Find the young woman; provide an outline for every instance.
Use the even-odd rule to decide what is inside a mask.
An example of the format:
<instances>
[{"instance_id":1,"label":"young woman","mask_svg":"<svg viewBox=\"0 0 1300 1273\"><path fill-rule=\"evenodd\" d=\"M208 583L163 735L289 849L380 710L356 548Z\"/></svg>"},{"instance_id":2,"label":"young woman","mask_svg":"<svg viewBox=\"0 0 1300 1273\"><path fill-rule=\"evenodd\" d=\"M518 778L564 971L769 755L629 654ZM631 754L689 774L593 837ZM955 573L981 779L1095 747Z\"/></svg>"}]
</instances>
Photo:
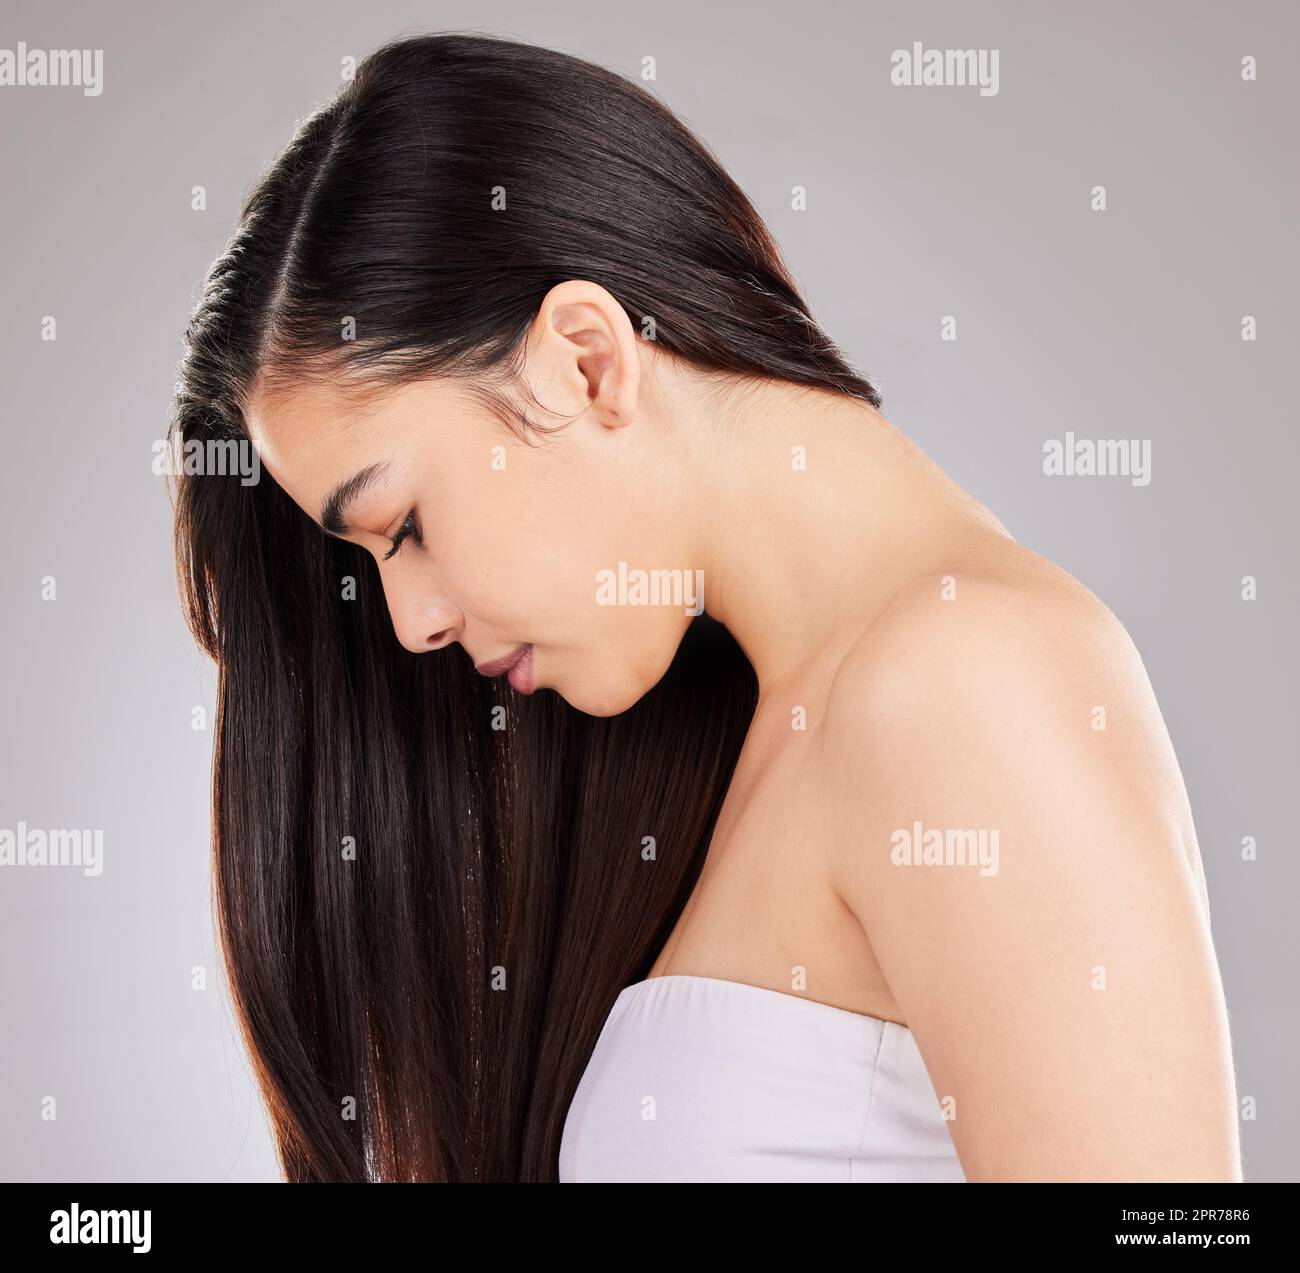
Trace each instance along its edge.
<instances>
[{"instance_id":1,"label":"young woman","mask_svg":"<svg viewBox=\"0 0 1300 1273\"><path fill-rule=\"evenodd\" d=\"M1180 773L1141 662L1121 625L1084 587L1019 544L882 416L880 398L813 321L760 218L703 145L638 85L569 56L509 42L450 34L385 46L299 132L251 194L189 326L173 424L181 444L229 440L256 448L262 480L189 474L177 486L177 553L190 625L221 671L214 795L216 898L229 979L290 1180L1227 1180L1240 1178L1232 1054L1195 834Z\"/></svg>"}]
</instances>

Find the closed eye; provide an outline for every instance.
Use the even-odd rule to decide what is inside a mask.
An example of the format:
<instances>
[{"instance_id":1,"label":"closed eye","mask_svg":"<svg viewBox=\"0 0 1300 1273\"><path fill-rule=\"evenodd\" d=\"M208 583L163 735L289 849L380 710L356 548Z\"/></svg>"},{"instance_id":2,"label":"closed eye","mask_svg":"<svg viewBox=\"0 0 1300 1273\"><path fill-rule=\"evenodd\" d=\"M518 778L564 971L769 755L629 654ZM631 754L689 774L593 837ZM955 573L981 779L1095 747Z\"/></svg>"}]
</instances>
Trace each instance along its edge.
<instances>
[{"instance_id":1,"label":"closed eye","mask_svg":"<svg viewBox=\"0 0 1300 1273\"><path fill-rule=\"evenodd\" d=\"M407 516L391 540L392 547L384 556L383 560L388 560L397 554L404 540L409 536L414 536L417 544L422 543L420 532L415 520L415 513L413 509Z\"/></svg>"}]
</instances>

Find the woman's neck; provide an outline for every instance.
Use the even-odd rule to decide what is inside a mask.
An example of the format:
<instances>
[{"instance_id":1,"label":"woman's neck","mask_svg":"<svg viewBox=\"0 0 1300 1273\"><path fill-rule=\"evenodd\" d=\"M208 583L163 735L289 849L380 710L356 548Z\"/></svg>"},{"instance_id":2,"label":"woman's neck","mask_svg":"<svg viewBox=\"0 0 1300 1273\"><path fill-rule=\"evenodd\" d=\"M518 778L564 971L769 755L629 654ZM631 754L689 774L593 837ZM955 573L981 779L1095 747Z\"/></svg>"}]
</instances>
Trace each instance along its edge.
<instances>
[{"instance_id":1,"label":"woman's neck","mask_svg":"<svg viewBox=\"0 0 1300 1273\"><path fill-rule=\"evenodd\" d=\"M1008 537L1001 525L868 403L834 394L767 381L740 394L723 419L699 420L691 433L709 452L691 457L682 477L693 515L682 518L696 540L687 550L704 571L704 609L728 628L753 664L763 696L834 671L867 626L905 584L924 575L952 571L974 545Z\"/></svg>"}]
</instances>

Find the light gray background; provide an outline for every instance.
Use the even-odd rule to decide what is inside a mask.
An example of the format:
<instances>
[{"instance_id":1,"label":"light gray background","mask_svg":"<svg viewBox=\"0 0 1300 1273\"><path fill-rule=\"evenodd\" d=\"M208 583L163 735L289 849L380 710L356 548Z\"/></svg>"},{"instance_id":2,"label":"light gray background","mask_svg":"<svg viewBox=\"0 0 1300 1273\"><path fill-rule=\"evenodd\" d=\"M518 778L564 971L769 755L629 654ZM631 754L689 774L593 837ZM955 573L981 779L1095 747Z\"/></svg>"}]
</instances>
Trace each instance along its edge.
<instances>
[{"instance_id":1,"label":"light gray background","mask_svg":"<svg viewBox=\"0 0 1300 1273\"><path fill-rule=\"evenodd\" d=\"M191 729L192 708L213 705L214 674L193 647L177 609L165 484L151 473L151 444L163 434L182 332L200 278L232 229L242 195L308 111L336 88L342 62L401 32L466 27L535 40L638 76L643 55L657 58L656 92L702 134L766 217L821 322L883 390L886 412L1026 543L1074 573L1120 615L1143 653L1180 757L1200 832L1242 1092L1258 1104L1243 1132L1248 1180L1296 1180L1297 407L1297 6L1290 3L789 3L427 3L63 5L4 1L0 46L104 48L104 94L88 99L76 88L0 88L2 235L0 541L0 826L103 827L106 868L98 879L48 868L0 869L0 1175L9 1180L276 1179L272 1145L217 972L209 893L208 780L212 734ZM1000 49L1000 92L891 86L889 54L917 39L928 47ZM1154 480L1045 478L1042 443L1069 430L1086 437L1150 438ZM1244 54L1258 57L1259 82L1241 82ZM1090 189L1107 187L1109 211L1090 211ZM57 343L39 339L44 314L58 318ZM1256 836L1260 860L1243 864L1239 842ZM1259 578L1259 600L1239 599L1245 574ZM1242 315L1257 317L1258 341L1240 340ZM942 316L956 316L958 341L940 341ZM190 211L192 186L208 189L207 211ZM57 577L57 602L39 599L44 575ZM792 186L808 188L807 211L791 211ZM41 1121L40 1101L57 1097L58 1121ZM207 966L209 989L190 989L194 966Z\"/></svg>"}]
</instances>

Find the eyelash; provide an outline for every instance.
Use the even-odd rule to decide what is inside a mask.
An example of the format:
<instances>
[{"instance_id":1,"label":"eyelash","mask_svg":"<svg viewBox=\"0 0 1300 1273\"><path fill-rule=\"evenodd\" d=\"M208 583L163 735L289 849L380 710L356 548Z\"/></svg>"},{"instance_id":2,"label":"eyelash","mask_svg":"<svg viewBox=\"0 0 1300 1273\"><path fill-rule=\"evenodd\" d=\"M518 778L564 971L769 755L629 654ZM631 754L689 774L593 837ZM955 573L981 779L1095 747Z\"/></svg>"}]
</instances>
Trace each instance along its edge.
<instances>
[{"instance_id":1,"label":"eyelash","mask_svg":"<svg viewBox=\"0 0 1300 1273\"><path fill-rule=\"evenodd\" d=\"M422 543L420 533L415 521L415 513L412 509L408 514L391 541L392 547L384 556L383 560L388 560L397 554L404 540L409 536L414 536L417 545Z\"/></svg>"}]
</instances>

